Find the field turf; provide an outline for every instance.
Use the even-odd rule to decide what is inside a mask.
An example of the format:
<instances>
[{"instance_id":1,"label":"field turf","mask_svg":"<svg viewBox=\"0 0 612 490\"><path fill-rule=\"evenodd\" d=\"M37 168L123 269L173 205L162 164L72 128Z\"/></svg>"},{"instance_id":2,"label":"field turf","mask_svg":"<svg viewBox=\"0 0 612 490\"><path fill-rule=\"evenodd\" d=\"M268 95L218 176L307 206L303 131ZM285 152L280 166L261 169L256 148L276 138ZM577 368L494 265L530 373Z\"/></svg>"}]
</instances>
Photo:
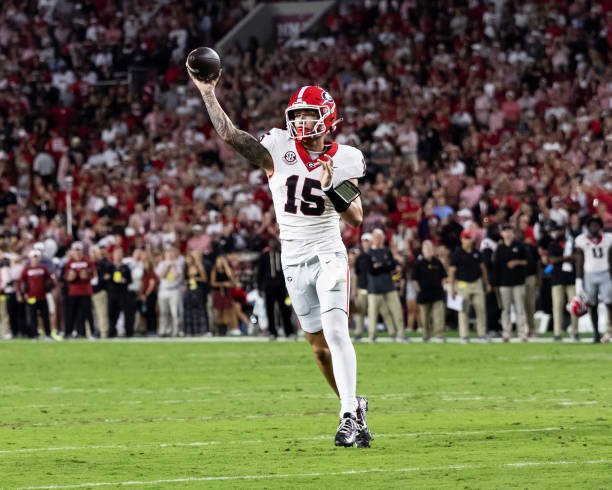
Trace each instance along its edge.
<instances>
[{"instance_id":1,"label":"field turf","mask_svg":"<svg viewBox=\"0 0 612 490\"><path fill-rule=\"evenodd\" d=\"M370 449L334 448L333 439L337 424L338 404L319 373L306 343L130 342L73 342L53 343L16 341L0 343L0 488L144 488L148 489L245 488L404 488L534 488L577 489L612 488L612 349L609 345L575 344L358 344L359 391L370 399L369 423L375 436Z\"/></svg>"}]
</instances>

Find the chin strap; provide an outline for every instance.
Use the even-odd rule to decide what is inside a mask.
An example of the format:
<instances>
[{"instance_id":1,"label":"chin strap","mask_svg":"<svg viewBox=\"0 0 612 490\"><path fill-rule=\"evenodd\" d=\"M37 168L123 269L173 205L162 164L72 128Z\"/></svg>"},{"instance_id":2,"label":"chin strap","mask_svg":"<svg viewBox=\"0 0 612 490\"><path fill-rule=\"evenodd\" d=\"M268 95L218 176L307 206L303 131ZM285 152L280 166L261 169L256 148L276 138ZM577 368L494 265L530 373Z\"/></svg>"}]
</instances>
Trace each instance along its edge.
<instances>
[{"instance_id":1,"label":"chin strap","mask_svg":"<svg viewBox=\"0 0 612 490\"><path fill-rule=\"evenodd\" d=\"M341 123L344 119L342 118L337 118L331 126L329 132L332 133L336 130L337 125Z\"/></svg>"}]
</instances>

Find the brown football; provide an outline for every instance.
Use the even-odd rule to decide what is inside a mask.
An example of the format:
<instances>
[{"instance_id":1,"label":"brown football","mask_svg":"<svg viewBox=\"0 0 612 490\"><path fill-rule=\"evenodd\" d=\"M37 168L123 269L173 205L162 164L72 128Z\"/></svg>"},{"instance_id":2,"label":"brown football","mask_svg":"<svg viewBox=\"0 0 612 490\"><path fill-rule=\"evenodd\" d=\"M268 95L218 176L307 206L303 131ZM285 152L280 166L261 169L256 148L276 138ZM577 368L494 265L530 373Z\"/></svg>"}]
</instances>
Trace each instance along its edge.
<instances>
[{"instance_id":1,"label":"brown football","mask_svg":"<svg viewBox=\"0 0 612 490\"><path fill-rule=\"evenodd\" d=\"M212 49L208 47L199 47L189 53L186 64L188 69L195 78L202 81L208 81L217 77L221 68L221 63L219 55Z\"/></svg>"}]
</instances>

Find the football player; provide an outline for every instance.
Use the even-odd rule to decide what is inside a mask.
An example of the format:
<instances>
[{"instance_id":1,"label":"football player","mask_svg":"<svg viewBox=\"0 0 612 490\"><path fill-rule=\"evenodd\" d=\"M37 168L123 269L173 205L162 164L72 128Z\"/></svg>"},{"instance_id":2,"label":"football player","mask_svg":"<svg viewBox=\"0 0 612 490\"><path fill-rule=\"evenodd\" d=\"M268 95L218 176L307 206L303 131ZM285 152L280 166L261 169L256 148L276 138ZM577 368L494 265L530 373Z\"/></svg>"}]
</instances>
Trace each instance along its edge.
<instances>
[{"instance_id":1,"label":"football player","mask_svg":"<svg viewBox=\"0 0 612 490\"><path fill-rule=\"evenodd\" d=\"M576 285L576 292L578 296L584 293L588 300L588 306L594 330L594 336L593 341L597 343L602 340L606 342L610 342L610 325L612 321L612 281L611 277L612 271L612 233L603 233L603 220L598 216L590 216L586 222L587 232L579 235L574 242L577 250L577 257L576 270L577 274ZM608 315L608 328L602 339L598 329L598 305L600 296L607 307Z\"/></svg>"},{"instance_id":2,"label":"football player","mask_svg":"<svg viewBox=\"0 0 612 490\"><path fill-rule=\"evenodd\" d=\"M336 104L329 93L317 86L304 86L297 90L290 99L285 112L287 129L273 128L259 140L235 127L220 105L215 95L215 87L222 73L208 83L191 77L200 92L213 125L220 137L251 163L259 166L266 172L280 229L281 259L285 280L292 304L314 353L317 364L328 382L340 399L340 422L335 438L335 446L369 447L371 436L366 423L367 399L356 396L356 354L349 336L348 321L348 307L350 280L346 249L341 238L339 223L340 219L353 226L361 225L363 213L356 182L365 174L365 163L361 151L353 147L325 141L338 122Z\"/></svg>"}]
</instances>

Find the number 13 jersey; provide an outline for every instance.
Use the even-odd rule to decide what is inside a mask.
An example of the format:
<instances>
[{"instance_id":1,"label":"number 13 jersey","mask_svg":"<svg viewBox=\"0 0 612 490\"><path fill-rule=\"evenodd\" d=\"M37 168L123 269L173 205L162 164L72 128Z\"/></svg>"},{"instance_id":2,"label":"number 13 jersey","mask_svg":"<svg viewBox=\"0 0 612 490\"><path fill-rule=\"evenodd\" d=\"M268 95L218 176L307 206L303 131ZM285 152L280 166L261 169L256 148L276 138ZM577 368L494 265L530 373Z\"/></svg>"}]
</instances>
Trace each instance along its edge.
<instances>
[{"instance_id":1,"label":"number 13 jersey","mask_svg":"<svg viewBox=\"0 0 612 490\"><path fill-rule=\"evenodd\" d=\"M301 143L290 138L288 131L274 128L262 137L261 143L269 152L273 161L273 172L268 177L276 215L276 219L279 224L282 247L282 260L284 265L293 265L305 262L321 253L346 252L340 233L340 216L329 199L321 189L320 179L322 171L316 161L320 154L308 152ZM365 175L365 161L361 151L353 147L333 142L324 153L333 159L334 171L332 181L334 187L346 180L360 178Z\"/></svg>"}]
</instances>

